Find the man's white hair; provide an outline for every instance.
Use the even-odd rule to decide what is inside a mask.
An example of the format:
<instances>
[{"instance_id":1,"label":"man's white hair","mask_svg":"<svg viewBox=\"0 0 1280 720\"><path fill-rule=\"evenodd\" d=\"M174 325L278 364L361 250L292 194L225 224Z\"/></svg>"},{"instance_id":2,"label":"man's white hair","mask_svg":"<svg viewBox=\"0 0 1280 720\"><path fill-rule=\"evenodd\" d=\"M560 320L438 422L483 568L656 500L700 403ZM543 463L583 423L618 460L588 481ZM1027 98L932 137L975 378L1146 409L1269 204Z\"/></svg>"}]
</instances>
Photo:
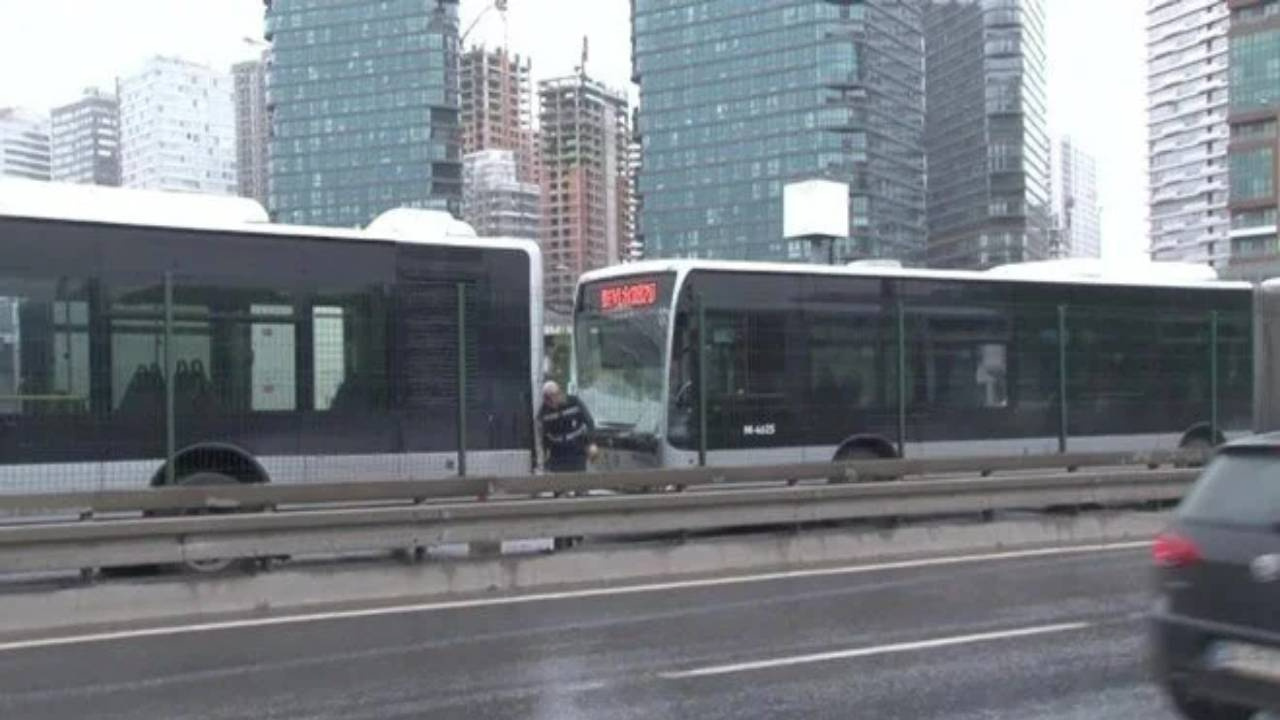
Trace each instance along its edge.
<instances>
[{"instance_id":1,"label":"man's white hair","mask_svg":"<svg viewBox=\"0 0 1280 720\"><path fill-rule=\"evenodd\" d=\"M560 393L560 386L554 381L546 381L542 387L542 393L544 397L549 396L558 396Z\"/></svg>"}]
</instances>

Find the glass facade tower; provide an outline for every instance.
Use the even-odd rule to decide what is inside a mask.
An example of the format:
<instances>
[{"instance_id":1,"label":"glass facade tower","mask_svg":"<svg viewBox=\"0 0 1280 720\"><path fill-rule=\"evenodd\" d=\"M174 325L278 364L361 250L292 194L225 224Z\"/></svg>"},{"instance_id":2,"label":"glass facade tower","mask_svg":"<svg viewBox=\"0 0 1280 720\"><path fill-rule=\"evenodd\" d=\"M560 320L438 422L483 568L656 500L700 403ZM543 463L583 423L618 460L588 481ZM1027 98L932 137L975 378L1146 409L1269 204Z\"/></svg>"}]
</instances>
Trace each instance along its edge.
<instances>
[{"instance_id":1,"label":"glass facade tower","mask_svg":"<svg viewBox=\"0 0 1280 720\"><path fill-rule=\"evenodd\" d=\"M1280 237L1278 217L1280 213L1280 0L1238 0L1232 3L1229 40L1230 65L1229 120L1231 136L1228 152L1230 185L1229 190L1229 210L1231 222L1231 275L1253 279L1276 276L1280 271Z\"/></svg>"},{"instance_id":2,"label":"glass facade tower","mask_svg":"<svg viewBox=\"0 0 1280 720\"><path fill-rule=\"evenodd\" d=\"M1050 252L1049 141L1047 127L1045 16L1042 0L932 0L925 10L927 112L925 144L929 161L928 186L929 264L936 267L981 269L1001 264L1046 259Z\"/></svg>"},{"instance_id":3,"label":"glass facade tower","mask_svg":"<svg viewBox=\"0 0 1280 720\"><path fill-rule=\"evenodd\" d=\"M238 63L232 67L235 98L237 170L239 194L243 197L255 199L265 207L268 203L268 164L270 125L266 104L266 79L267 53L261 59Z\"/></svg>"},{"instance_id":4,"label":"glass facade tower","mask_svg":"<svg viewBox=\"0 0 1280 720\"><path fill-rule=\"evenodd\" d=\"M782 188L788 182L821 177L850 184L850 239L837 247L837 258L887 257L913 261L922 257L925 244L924 98L922 12L921 3L878 0L632 0L633 77L641 88L637 130L643 147L639 177L640 237L647 257L692 257L765 260L808 260L808 243L790 245L783 240Z\"/></svg>"},{"instance_id":5,"label":"glass facade tower","mask_svg":"<svg viewBox=\"0 0 1280 720\"><path fill-rule=\"evenodd\" d=\"M270 146L270 208L279 222L360 227L385 210L397 207L423 207L461 211L461 163L457 71L458 33L458 0L266 0L266 37L272 44L267 83L272 126Z\"/></svg>"}]
</instances>

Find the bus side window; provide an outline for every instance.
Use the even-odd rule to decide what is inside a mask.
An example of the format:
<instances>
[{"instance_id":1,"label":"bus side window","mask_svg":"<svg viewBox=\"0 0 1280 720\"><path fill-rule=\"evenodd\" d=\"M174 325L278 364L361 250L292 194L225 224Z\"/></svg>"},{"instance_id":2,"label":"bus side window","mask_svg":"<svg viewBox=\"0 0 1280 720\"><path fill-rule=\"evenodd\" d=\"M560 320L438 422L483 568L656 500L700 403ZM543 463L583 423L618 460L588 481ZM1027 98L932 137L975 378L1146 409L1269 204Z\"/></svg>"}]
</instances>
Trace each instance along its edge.
<instances>
[{"instance_id":1,"label":"bus side window","mask_svg":"<svg viewBox=\"0 0 1280 720\"><path fill-rule=\"evenodd\" d=\"M694 426L699 403L697 361L698 330L694 328L688 312L680 311L676 315L668 382L669 392L669 402L667 435L672 442L680 444L693 442L696 433Z\"/></svg>"},{"instance_id":2,"label":"bus side window","mask_svg":"<svg viewBox=\"0 0 1280 720\"><path fill-rule=\"evenodd\" d=\"M165 369L166 360L171 361L175 413L186 418L184 427L216 415L297 410L296 329L295 311L288 297L274 290L241 287L215 279L179 277L174 280L171 335L173 346L170 353L165 352L166 331L163 283L150 278L122 279L109 295L112 409L162 424L169 374Z\"/></svg>"},{"instance_id":3,"label":"bus side window","mask_svg":"<svg viewBox=\"0 0 1280 720\"><path fill-rule=\"evenodd\" d=\"M326 298L312 307L312 337L311 358L313 374L312 406L316 411L353 412L368 412L386 408L388 395L387 343L385 316L378 290L341 297Z\"/></svg>"},{"instance_id":4,"label":"bus side window","mask_svg":"<svg viewBox=\"0 0 1280 720\"><path fill-rule=\"evenodd\" d=\"M940 313L920 320L925 364L923 389L926 394L924 399L932 408L940 410L962 410L986 408L1003 408L1009 405L1008 380L1008 343L1011 336L1010 326L1004 315L978 308L964 310L964 315L949 317Z\"/></svg>"},{"instance_id":5,"label":"bus side window","mask_svg":"<svg viewBox=\"0 0 1280 720\"><path fill-rule=\"evenodd\" d=\"M17 288L17 283L0 278L0 414L19 415L59 415L88 413L91 379L89 363L89 304L85 297L83 288L66 279L31 282L24 281L25 288Z\"/></svg>"},{"instance_id":6,"label":"bus side window","mask_svg":"<svg viewBox=\"0 0 1280 720\"><path fill-rule=\"evenodd\" d=\"M746 393L744 379L746 366L749 361L746 348L742 346L742 333L731 318L723 316L715 318L708 317L708 345L706 353L708 364L707 375L709 396L729 396Z\"/></svg>"},{"instance_id":7,"label":"bus side window","mask_svg":"<svg viewBox=\"0 0 1280 720\"><path fill-rule=\"evenodd\" d=\"M691 326L688 313L680 312L676 317L669 381L672 409L686 411L696 404L697 358L697 330Z\"/></svg>"}]
</instances>

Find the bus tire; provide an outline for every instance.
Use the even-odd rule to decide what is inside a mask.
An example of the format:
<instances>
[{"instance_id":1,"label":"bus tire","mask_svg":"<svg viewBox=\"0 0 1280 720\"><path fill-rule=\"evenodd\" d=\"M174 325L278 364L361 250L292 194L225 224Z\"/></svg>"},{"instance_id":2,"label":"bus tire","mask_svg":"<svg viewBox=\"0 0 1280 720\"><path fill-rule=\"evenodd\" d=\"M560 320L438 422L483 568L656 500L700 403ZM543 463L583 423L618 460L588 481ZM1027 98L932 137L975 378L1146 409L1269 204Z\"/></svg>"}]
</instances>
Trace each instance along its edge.
<instances>
[{"instance_id":1,"label":"bus tire","mask_svg":"<svg viewBox=\"0 0 1280 720\"><path fill-rule=\"evenodd\" d=\"M228 443L205 442L185 447L175 453L172 461L174 484L178 486L207 486L249 484L267 484L271 480L264 467L248 451ZM183 515L238 512L243 513L274 511L274 507L266 504L225 510L192 510L179 514ZM187 568L201 572L217 572L233 563L220 561L216 562L184 563ZM151 478L151 487L162 487L168 484L168 468L163 464ZM275 556L267 559L277 561L287 560L288 556ZM251 565L254 559L244 561Z\"/></svg>"},{"instance_id":2,"label":"bus tire","mask_svg":"<svg viewBox=\"0 0 1280 720\"><path fill-rule=\"evenodd\" d=\"M882 438L871 436L851 438L842 443L833 458L833 462L846 462L864 460L894 459L898 456L892 445ZM890 476L861 476L856 481L871 482L881 482L894 479ZM833 476L828 479L832 484L847 482L846 476Z\"/></svg>"},{"instance_id":3,"label":"bus tire","mask_svg":"<svg viewBox=\"0 0 1280 720\"><path fill-rule=\"evenodd\" d=\"M271 481L265 468L247 451L234 445L223 443L202 443L179 449L172 458L174 484L183 484L183 479L198 474L206 474L227 476L240 483L253 484L264 484ZM150 483L153 488L168 484L167 465L162 465L153 476Z\"/></svg>"},{"instance_id":4,"label":"bus tire","mask_svg":"<svg viewBox=\"0 0 1280 720\"><path fill-rule=\"evenodd\" d=\"M189 571L202 574L209 574L222 572L233 565L241 566L247 569L253 566L256 559L231 559L218 558L206 560L188 560L183 562L183 568ZM197 472L182 477L176 481L176 486L227 486L241 484L237 478L214 472ZM184 516L214 514L223 514L231 512L240 512L240 510L222 510L214 508L184 510L180 515Z\"/></svg>"},{"instance_id":5,"label":"bus tire","mask_svg":"<svg viewBox=\"0 0 1280 720\"><path fill-rule=\"evenodd\" d=\"M1220 431L1215 433L1208 423L1198 423L1184 432L1179 443L1179 450L1191 452L1198 452L1207 457L1216 447L1225 443L1225 438ZM1198 467L1204 465L1203 461L1180 461L1175 464L1179 467Z\"/></svg>"}]
</instances>

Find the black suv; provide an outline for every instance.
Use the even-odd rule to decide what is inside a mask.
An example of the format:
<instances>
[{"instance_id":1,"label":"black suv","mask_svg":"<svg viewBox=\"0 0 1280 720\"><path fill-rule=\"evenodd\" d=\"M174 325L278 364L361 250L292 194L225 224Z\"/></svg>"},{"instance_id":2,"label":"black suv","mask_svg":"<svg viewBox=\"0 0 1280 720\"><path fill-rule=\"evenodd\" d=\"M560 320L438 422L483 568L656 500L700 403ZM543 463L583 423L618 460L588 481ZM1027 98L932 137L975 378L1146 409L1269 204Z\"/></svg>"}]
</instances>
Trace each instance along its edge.
<instances>
[{"instance_id":1,"label":"black suv","mask_svg":"<svg viewBox=\"0 0 1280 720\"><path fill-rule=\"evenodd\" d=\"M1222 449L1206 468L1177 510L1173 523L1153 544L1159 596L1152 618L1152 642L1156 674L1182 715L1193 720L1246 720L1260 710L1280 710L1280 433L1235 442Z\"/></svg>"}]
</instances>

